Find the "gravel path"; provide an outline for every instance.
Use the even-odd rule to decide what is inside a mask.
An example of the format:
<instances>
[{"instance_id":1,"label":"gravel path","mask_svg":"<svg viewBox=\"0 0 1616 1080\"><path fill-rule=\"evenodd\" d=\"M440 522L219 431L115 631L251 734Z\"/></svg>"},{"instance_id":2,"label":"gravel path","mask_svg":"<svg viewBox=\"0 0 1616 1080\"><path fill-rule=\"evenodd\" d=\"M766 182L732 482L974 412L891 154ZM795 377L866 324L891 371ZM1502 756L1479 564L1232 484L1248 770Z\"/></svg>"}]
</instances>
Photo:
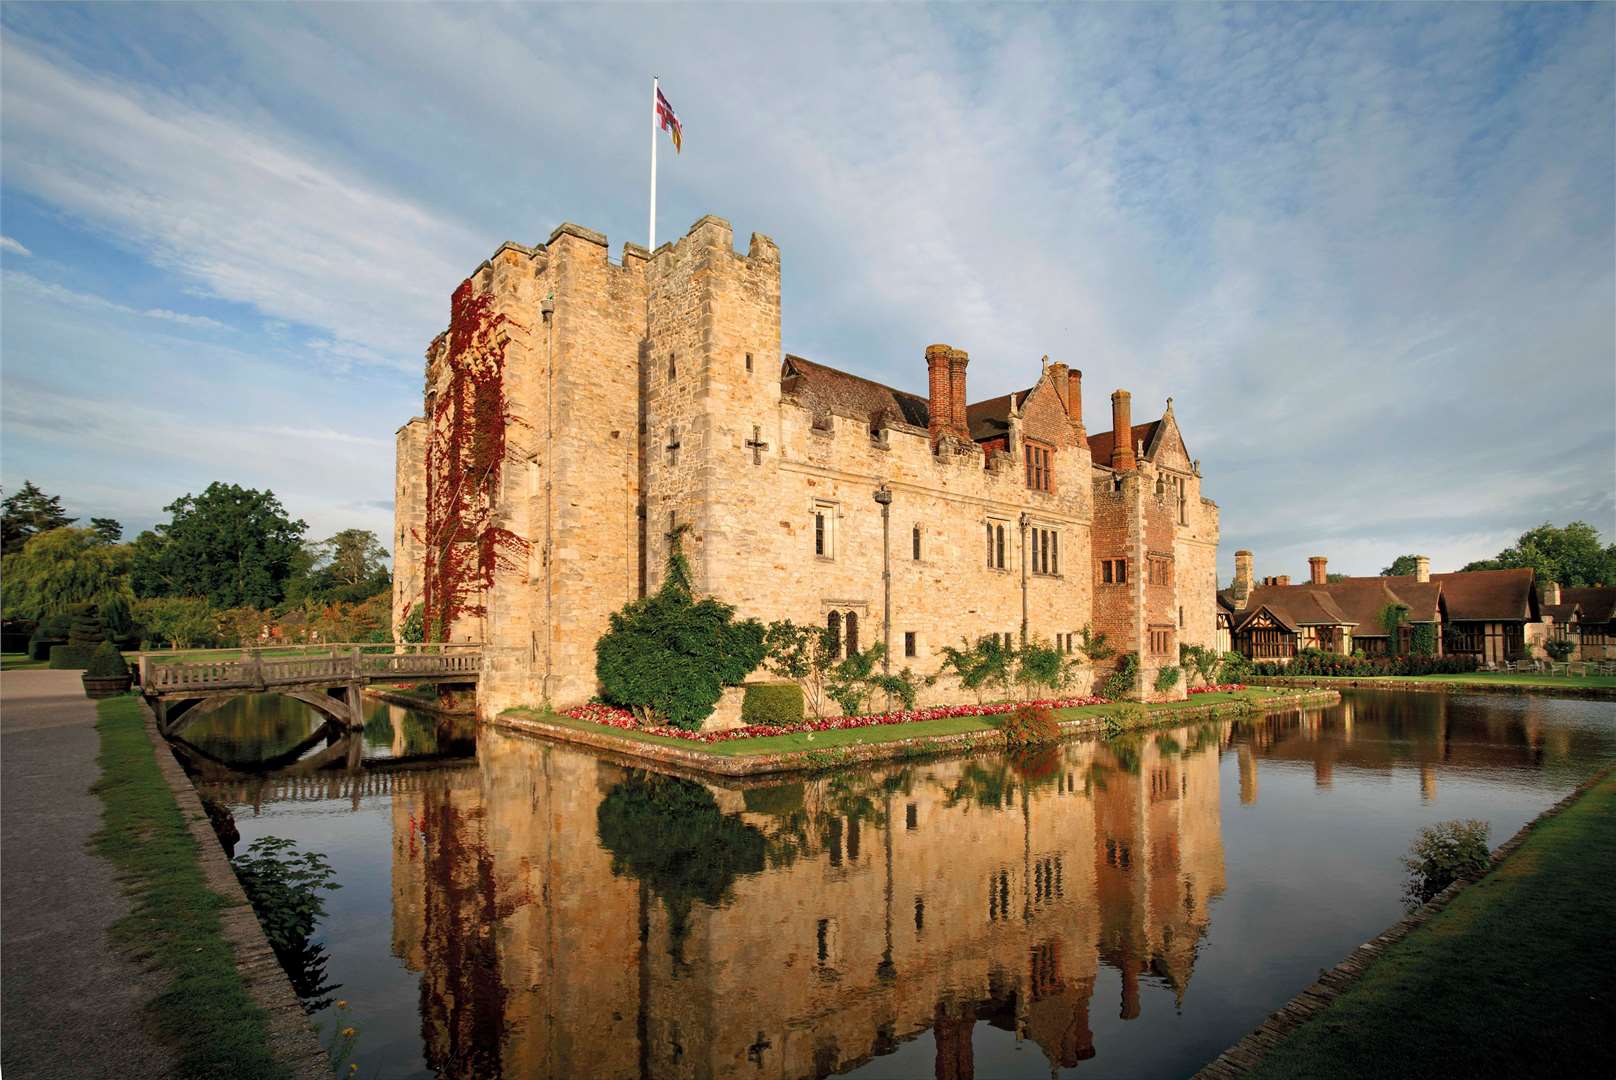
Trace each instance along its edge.
<instances>
[{"instance_id":1,"label":"gravel path","mask_svg":"<svg viewBox=\"0 0 1616 1080\"><path fill-rule=\"evenodd\" d=\"M92 854L86 845L99 826L101 803L88 789L98 776L94 703L84 698L78 671L29 670L0 673L0 1066L8 1080L40 1078L162 1077L170 1071L173 1055L147 1032L143 1022L143 1005L161 989L161 978L116 953L107 937L111 924L130 910L109 863Z\"/></svg>"}]
</instances>

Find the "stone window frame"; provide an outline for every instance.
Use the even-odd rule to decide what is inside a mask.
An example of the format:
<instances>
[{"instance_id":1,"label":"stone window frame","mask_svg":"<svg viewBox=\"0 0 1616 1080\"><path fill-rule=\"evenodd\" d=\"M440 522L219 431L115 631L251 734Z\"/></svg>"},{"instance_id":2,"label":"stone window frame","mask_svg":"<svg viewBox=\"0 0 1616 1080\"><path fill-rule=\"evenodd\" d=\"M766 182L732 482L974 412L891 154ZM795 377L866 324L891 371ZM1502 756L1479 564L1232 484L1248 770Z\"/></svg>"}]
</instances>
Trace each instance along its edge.
<instances>
[{"instance_id":1,"label":"stone window frame","mask_svg":"<svg viewBox=\"0 0 1616 1080\"><path fill-rule=\"evenodd\" d=\"M670 352L668 355L667 378L667 382L671 384L677 380L677 363L676 352Z\"/></svg>"},{"instance_id":2,"label":"stone window frame","mask_svg":"<svg viewBox=\"0 0 1616 1080\"><path fill-rule=\"evenodd\" d=\"M1058 578L1062 577L1059 564L1060 546L1060 531L1054 527L1032 524L1029 529L1029 543L1030 573L1035 576Z\"/></svg>"},{"instance_id":3,"label":"stone window frame","mask_svg":"<svg viewBox=\"0 0 1616 1080\"><path fill-rule=\"evenodd\" d=\"M815 558L828 562L836 560L837 523L839 516L839 504L832 500L814 499L810 510L814 518L813 529Z\"/></svg>"},{"instance_id":4,"label":"stone window frame","mask_svg":"<svg viewBox=\"0 0 1616 1080\"><path fill-rule=\"evenodd\" d=\"M754 368L753 354L747 351L744 355L744 365L745 371L749 374L753 372Z\"/></svg>"},{"instance_id":5,"label":"stone window frame","mask_svg":"<svg viewBox=\"0 0 1616 1080\"><path fill-rule=\"evenodd\" d=\"M1053 494L1053 460L1055 448L1048 444L1032 439L1024 439L1024 462L1026 486L1030 490Z\"/></svg>"},{"instance_id":6,"label":"stone window frame","mask_svg":"<svg viewBox=\"0 0 1616 1080\"><path fill-rule=\"evenodd\" d=\"M922 525L917 522L912 527L911 561L918 562L923 561L923 551L922 540L923 536Z\"/></svg>"},{"instance_id":7,"label":"stone window frame","mask_svg":"<svg viewBox=\"0 0 1616 1080\"><path fill-rule=\"evenodd\" d=\"M1010 573L1009 545L1007 541L1007 531L1011 526L1011 519L991 516L984 518L988 538L987 567L991 572Z\"/></svg>"},{"instance_id":8,"label":"stone window frame","mask_svg":"<svg viewBox=\"0 0 1616 1080\"><path fill-rule=\"evenodd\" d=\"M907 658L915 658L918 654L918 633L915 631L906 631L904 634L904 656Z\"/></svg>"},{"instance_id":9,"label":"stone window frame","mask_svg":"<svg viewBox=\"0 0 1616 1080\"><path fill-rule=\"evenodd\" d=\"M1174 575L1173 570L1174 560L1171 555L1156 553L1147 553L1147 585L1171 587L1174 583Z\"/></svg>"},{"instance_id":10,"label":"stone window frame","mask_svg":"<svg viewBox=\"0 0 1616 1080\"><path fill-rule=\"evenodd\" d=\"M1172 656L1174 632L1172 626L1152 625L1147 629L1147 638L1150 656Z\"/></svg>"}]
</instances>

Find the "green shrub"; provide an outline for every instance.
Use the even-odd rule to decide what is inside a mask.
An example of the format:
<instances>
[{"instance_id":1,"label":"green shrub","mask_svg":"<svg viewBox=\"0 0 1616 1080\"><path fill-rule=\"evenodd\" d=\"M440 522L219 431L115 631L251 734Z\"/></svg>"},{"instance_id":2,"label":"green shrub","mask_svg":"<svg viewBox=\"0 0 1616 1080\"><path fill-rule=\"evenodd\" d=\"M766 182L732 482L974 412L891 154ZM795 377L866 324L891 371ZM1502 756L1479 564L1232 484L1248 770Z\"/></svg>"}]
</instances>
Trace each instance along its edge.
<instances>
[{"instance_id":1,"label":"green shrub","mask_svg":"<svg viewBox=\"0 0 1616 1080\"><path fill-rule=\"evenodd\" d=\"M107 641L101 643L90 656L85 674L92 678L121 678L129 675L129 668L121 653L113 643Z\"/></svg>"},{"instance_id":2,"label":"green shrub","mask_svg":"<svg viewBox=\"0 0 1616 1080\"><path fill-rule=\"evenodd\" d=\"M29 641L28 652L31 659L39 661L48 660L53 647L66 645L66 637L48 636L37 630Z\"/></svg>"},{"instance_id":3,"label":"green shrub","mask_svg":"<svg viewBox=\"0 0 1616 1080\"><path fill-rule=\"evenodd\" d=\"M59 644L52 647L49 652L49 668L61 670L82 670L88 667L92 654L92 650L80 648L69 644Z\"/></svg>"},{"instance_id":4,"label":"green shrub","mask_svg":"<svg viewBox=\"0 0 1616 1080\"><path fill-rule=\"evenodd\" d=\"M1252 666L1250 660L1237 652L1229 651L1223 653L1217 677L1217 682L1225 684L1246 682L1252 674Z\"/></svg>"},{"instance_id":5,"label":"green shrub","mask_svg":"<svg viewBox=\"0 0 1616 1080\"><path fill-rule=\"evenodd\" d=\"M1565 662L1575 649L1576 644L1568 639L1551 639L1546 642L1544 647L1551 659L1557 662Z\"/></svg>"},{"instance_id":6,"label":"green shrub","mask_svg":"<svg viewBox=\"0 0 1616 1080\"><path fill-rule=\"evenodd\" d=\"M1489 827L1486 822L1471 819L1443 821L1422 829L1403 862L1409 873L1404 892L1405 903L1411 911L1427 902L1455 881L1480 878L1490 866L1490 853L1487 840Z\"/></svg>"},{"instance_id":7,"label":"green shrub","mask_svg":"<svg viewBox=\"0 0 1616 1080\"><path fill-rule=\"evenodd\" d=\"M407 643L421 643L424 639L424 602L417 602L407 615L400 628L400 641Z\"/></svg>"},{"instance_id":8,"label":"green shrub","mask_svg":"<svg viewBox=\"0 0 1616 1080\"><path fill-rule=\"evenodd\" d=\"M1151 720L1150 710L1143 704L1138 702L1120 702L1101 717L1102 729L1108 738L1148 725Z\"/></svg>"},{"instance_id":9,"label":"green shrub","mask_svg":"<svg viewBox=\"0 0 1616 1080\"><path fill-rule=\"evenodd\" d=\"M1434 656L1436 652L1437 636L1435 624L1424 622L1412 625L1410 635L1410 655L1423 657Z\"/></svg>"},{"instance_id":10,"label":"green shrub","mask_svg":"<svg viewBox=\"0 0 1616 1080\"><path fill-rule=\"evenodd\" d=\"M756 620L735 621L733 608L709 596L698 601L692 597L689 569L675 537L668 559L665 581L656 594L632 602L610 616L610 629L596 643L596 671L605 699L646 719L656 719L687 730L697 730L719 700L724 687L740 684L764 658L764 627Z\"/></svg>"},{"instance_id":11,"label":"green shrub","mask_svg":"<svg viewBox=\"0 0 1616 1080\"><path fill-rule=\"evenodd\" d=\"M1136 688L1139 663L1137 652L1129 652L1120 657L1113 673L1104 680L1099 688L1098 695L1112 701L1122 701Z\"/></svg>"},{"instance_id":12,"label":"green shrub","mask_svg":"<svg viewBox=\"0 0 1616 1080\"><path fill-rule=\"evenodd\" d=\"M324 854L300 851L292 840L268 835L253 842L245 853L232 859L233 866L267 938L306 1008L317 1009L329 1003L326 995L336 988L325 982L326 953L324 945L313 940L318 921L326 914L320 891L340 888Z\"/></svg>"},{"instance_id":13,"label":"green shrub","mask_svg":"<svg viewBox=\"0 0 1616 1080\"><path fill-rule=\"evenodd\" d=\"M996 723L1005 736L1007 748L1012 751L1020 751L1057 741L1060 737L1059 725L1051 709L1027 705L1023 705L997 718Z\"/></svg>"},{"instance_id":14,"label":"green shrub","mask_svg":"<svg viewBox=\"0 0 1616 1080\"><path fill-rule=\"evenodd\" d=\"M1164 693L1173 689L1177 684L1182 671L1178 666L1170 665L1165 665L1160 668L1154 681L1154 689Z\"/></svg>"},{"instance_id":15,"label":"green shrub","mask_svg":"<svg viewBox=\"0 0 1616 1080\"><path fill-rule=\"evenodd\" d=\"M741 712L742 721L746 724L784 725L801 723L804 718L804 697L801 687L793 683L771 683L767 684L752 684L745 687Z\"/></svg>"}]
</instances>

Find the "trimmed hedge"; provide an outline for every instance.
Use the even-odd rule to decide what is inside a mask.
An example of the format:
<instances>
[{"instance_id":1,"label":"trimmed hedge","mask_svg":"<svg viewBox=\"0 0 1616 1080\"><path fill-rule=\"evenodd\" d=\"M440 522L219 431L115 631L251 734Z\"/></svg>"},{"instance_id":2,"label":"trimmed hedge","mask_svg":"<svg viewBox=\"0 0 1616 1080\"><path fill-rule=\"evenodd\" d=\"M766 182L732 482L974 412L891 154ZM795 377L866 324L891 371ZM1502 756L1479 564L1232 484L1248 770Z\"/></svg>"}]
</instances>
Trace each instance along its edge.
<instances>
[{"instance_id":1,"label":"trimmed hedge","mask_svg":"<svg viewBox=\"0 0 1616 1080\"><path fill-rule=\"evenodd\" d=\"M86 669L86 675L93 678L122 678L130 675L127 663L118 648L112 642L102 642L90 656Z\"/></svg>"},{"instance_id":2,"label":"trimmed hedge","mask_svg":"<svg viewBox=\"0 0 1616 1080\"><path fill-rule=\"evenodd\" d=\"M69 644L58 644L49 649L49 668L60 670L82 670L87 668L91 660L92 650L79 648Z\"/></svg>"},{"instance_id":3,"label":"trimmed hedge","mask_svg":"<svg viewBox=\"0 0 1616 1080\"><path fill-rule=\"evenodd\" d=\"M805 715L803 690L795 683L748 684L744 690L741 712L743 724L757 724L780 725L802 723Z\"/></svg>"},{"instance_id":4,"label":"trimmed hedge","mask_svg":"<svg viewBox=\"0 0 1616 1080\"><path fill-rule=\"evenodd\" d=\"M28 652L31 659L38 661L44 661L49 660L53 647L66 646L66 638L42 636L37 633L29 640Z\"/></svg>"},{"instance_id":5,"label":"trimmed hedge","mask_svg":"<svg viewBox=\"0 0 1616 1080\"><path fill-rule=\"evenodd\" d=\"M1325 676L1401 676L1443 674L1462 674L1476 671L1479 665L1475 656L1410 656L1365 658L1339 655L1310 648L1301 650L1290 663L1263 662L1252 665L1252 674L1262 676L1306 675Z\"/></svg>"}]
</instances>

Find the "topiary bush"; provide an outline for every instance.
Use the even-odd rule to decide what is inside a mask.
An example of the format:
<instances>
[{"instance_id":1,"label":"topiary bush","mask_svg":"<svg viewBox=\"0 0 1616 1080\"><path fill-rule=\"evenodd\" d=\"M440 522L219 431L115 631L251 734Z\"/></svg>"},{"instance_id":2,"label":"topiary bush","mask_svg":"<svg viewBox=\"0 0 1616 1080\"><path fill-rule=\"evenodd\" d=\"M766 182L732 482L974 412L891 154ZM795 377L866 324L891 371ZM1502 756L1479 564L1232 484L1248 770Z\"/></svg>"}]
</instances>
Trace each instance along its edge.
<instances>
[{"instance_id":1,"label":"topiary bush","mask_svg":"<svg viewBox=\"0 0 1616 1080\"><path fill-rule=\"evenodd\" d=\"M1557 662L1565 662L1575 650L1577 644L1568 639L1550 639L1545 643L1544 647L1551 659Z\"/></svg>"},{"instance_id":2,"label":"topiary bush","mask_svg":"<svg viewBox=\"0 0 1616 1080\"><path fill-rule=\"evenodd\" d=\"M94 650L83 649L69 644L60 644L50 647L48 668L59 670L81 670L87 668Z\"/></svg>"},{"instance_id":3,"label":"topiary bush","mask_svg":"<svg viewBox=\"0 0 1616 1080\"><path fill-rule=\"evenodd\" d=\"M632 711L645 720L654 720L695 731L712 712L725 686L739 685L761 662L765 654L763 625L754 620L734 621L734 608L711 597L695 600L692 595L689 568L675 536L669 555L664 583L656 594L632 602L610 616L610 629L598 640L596 673L606 701Z\"/></svg>"},{"instance_id":4,"label":"topiary bush","mask_svg":"<svg viewBox=\"0 0 1616 1080\"><path fill-rule=\"evenodd\" d=\"M784 725L802 723L805 714L804 695L801 687L793 683L748 684L744 691L740 718L746 724Z\"/></svg>"},{"instance_id":5,"label":"topiary bush","mask_svg":"<svg viewBox=\"0 0 1616 1080\"><path fill-rule=\"evenodd\" d=\"M111 641L104 641L92 652L85 670L86 676L93 678L122 678L129 676L129 666L118 649Z\"/></svg>"},{"instance_id":6,"label":"topiary bush","mask_svg":"<svg viewBox=\"0 0 1616 1080\"><path fill-rule=\"evenodd\" d=\"M1060 738L1060 728L1051 709L1030 705L1023 705L1008 713L1002 715L995 721L1005 736L1007 749L1014 753L1056 741Z\"/></svg>"}]
</instances>

